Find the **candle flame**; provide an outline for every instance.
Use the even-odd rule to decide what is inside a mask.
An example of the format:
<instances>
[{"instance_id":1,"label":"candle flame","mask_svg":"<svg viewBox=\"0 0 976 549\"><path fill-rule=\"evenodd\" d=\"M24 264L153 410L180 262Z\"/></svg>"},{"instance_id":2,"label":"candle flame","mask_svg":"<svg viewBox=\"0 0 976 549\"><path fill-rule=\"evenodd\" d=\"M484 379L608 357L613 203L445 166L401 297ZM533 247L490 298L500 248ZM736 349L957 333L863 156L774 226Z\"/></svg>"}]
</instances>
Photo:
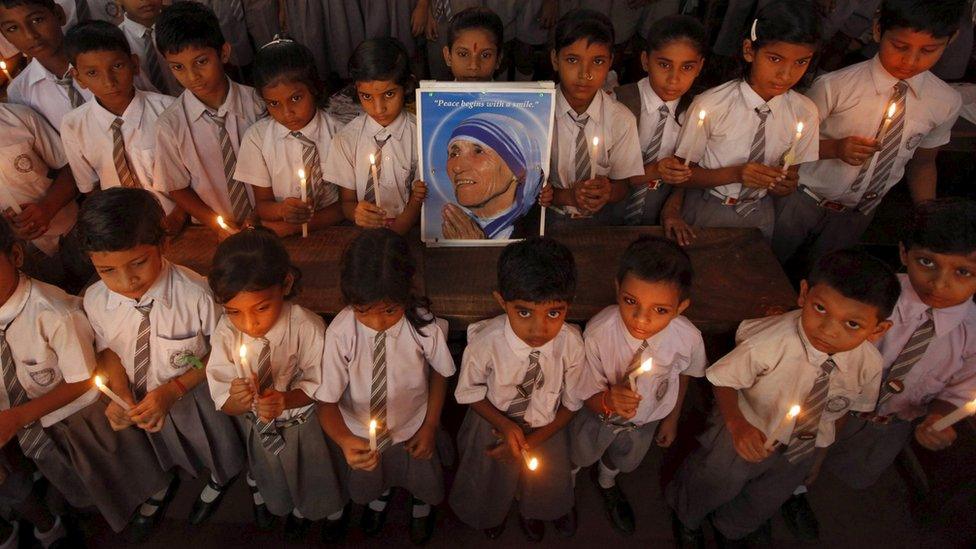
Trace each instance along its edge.
<instances>
[{"instance_id":1,"label":"candle flame","mask_svg":"<svg viewBox=\"0 0 976 549\"><path fill-rule=\"evenodd\" d=\"M0 60L0 70L5 70L7 69L7 65L5 61Z\"/></svg>"},{"instance_id":2,"label":"candle flame","mask_svg":"<svg viewBox=\"0 0 976 549\"><path fill-rule=\"evenodd\" d=\"M96 375L95 377L94 375L94 382L96 386L100 389L106 388L103 380L101 376L100 375Z\"/></svg>"},{"instance_id":3,"label":"candle flame","mask_svg":"<svg viewBox=\"0 0 976 549\"><path fill-rule=\"evenodd\" d=\"M298 172L298 177L303 180L306 179L306 175L304 169L299 169Z\"/></svg>"},{"instance_id":4,"label":"candle flame","mask_svg":"<svg viewBox=\"0 0 976 549\"><path fill-rule=\"evenodd\" d=\"M369 161L371 165L375 165L376 161L375 155L371 153L370 155L369 153Z\"/></svg>"},{"instance_id":5,"label":"candle flame","mask_svg":"<svg viewBox=\"0 0 976 549\"><path fill-rule=\"evenodd\" d=\"M797 417L800 413L802 408L798 405L793 405L790 409L788 413L788 417L793 418Z\"/></svg>"},{"instance_id":6,"label":"candle flame","mask_svg":"<svg viewBox=\"0 0 976 549\"><path fill-rule=\"evenodd\" d=\"M592 141L593 147L597 147L599 145L599 141L600 141L599 137L593 137Z\"/></svg>"},{"instance_id":7,"label":"candle flame","mask_svg":"<svg viewBox=\"0 0 976 549\"><path fill-rule=\"evenodd\" d=\"M247 353L247 349L246 345L242 344L239 349L239 355L242 360L246 359Z\"/></svg>"},{"instance_id":8,"label":"candle flame","mask_svg":"<svg viewBox=\"0 0 976 549\"><path fill-rule=\"evenodd\" d=\"M222 217L223 216L218 216L216 221L217 221L218 226L222 229L227 230L229 230L229 228Z\"/></svg>"},{"instance_id":9,"label":"candle flame","mask_svg":"<svg viewBox=\"0 0 976 549\"><path fill-rule=\"evenodd\" d=\"M375 433L377 429L378 425L376 420L375 419L371 419L369 425L369 429L371 433Z\"/></svg>"},{"instance_id":10,"label":"candle flame","mask_svg":"<svg viewBox=\"0 0 976 549\"><path fill-rule=\"evenodd\" d=\"M641 372L644 373L650 372L652 368L653 360L652 358L648 358L648 359L642 362L640 369Z\"/></svg>"},{"instance_id":11,"label":"candle flame","mask_svg":"<svg viewBox=\"0 0 976 549\"><path fill-rule=\"evenodd\" d=\"M797 125L796 131L797 135L801 135L803 131L804 127L804 126L803 122L798 122Z\"/></svg>"},{"instance_id":12,"label":"candle flame","mask_svg":"<svg viewBox=\"0 0 976 549\"><path fill-rule=\"evenodd\" d=\"M538 469L539 463L538 459L536 457L532 457L529 461L527 466L530 471L534 471Z\"/></svg>"},{"instance_id":13,"label":"candle flame","mask_svg":"<svg viewBox=\"0 0 976 549\"><path fill-rule=\"evenodd\" d=\"M887 112L887 117L888 119L892 119L896 112L897 108L897 104L894 102L892 102Z\"/></svg>"},{"instance_id":14,"label":"candle flame","mask_svg":"<svg viewBox=\"0 0 976 549\"><path fill-rule=\"evenodd\" d=\"M701 110L699 113L698 118L699 116L699 121L703 122L707 114L705 110Z\"/></svg>"}]
</instances>

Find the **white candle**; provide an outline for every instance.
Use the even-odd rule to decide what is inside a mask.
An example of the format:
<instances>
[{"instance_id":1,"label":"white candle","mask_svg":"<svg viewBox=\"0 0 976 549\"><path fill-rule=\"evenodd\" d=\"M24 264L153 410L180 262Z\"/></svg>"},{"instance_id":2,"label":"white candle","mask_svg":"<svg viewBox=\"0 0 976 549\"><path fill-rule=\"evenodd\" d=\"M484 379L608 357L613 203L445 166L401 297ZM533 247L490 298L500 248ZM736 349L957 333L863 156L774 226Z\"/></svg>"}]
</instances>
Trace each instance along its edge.
<instances>
[{"instance_id":1,"label":"white candle","mask_svg":"<svg viewBox=\"0 0 976 549\"><path fill-rule=\"evenodd\" d=\"M784 162L782 172L785 174L790 166L794 163L795 158L795 149L802 136L804 126L803 122L798 122L795 135L790 147L784 157Z\"/></svg>"},{"instance_id":2,"label":"white candle","mask_svg":"<svg viewBox=\"0 0 976 549\"><path fill-rule=\"evenodd\" d=\"M371 419L369 425L369 443L370 451L372 452L376 451L377 447L377 431L378 425L376 419Z\"/></svg>"},{"instance_id":3,"label":"white candle","mask_svg":"<svg viewBox=\"0 0 976 549\"><path fill-rule=\"evenodd\" d=\"M532 456L524 449L521 450L523 459L527 468L531 471L536 471L539 465L539 461L536 457Z\"/></svg>"},{"instance_id":4,"label":"white candle","mask_svg":"<svg viewBox=\"0 0 976 549\"><path fill-rule=\"evenodd\" d=\"M793 421L801 412L801 407L798 405L793 405L774 431L771 437L765 442L765 450L772 450L778 443L779 439L783 438L787 435L787 431L791 429L791 425Z\"/></svg>"},{"instance_id":5,"label":"white candle","mask_svg":"<svg viewBox=\"0 0 976 549\"><path fill-rule=\"evenodd\" d=\"M307 184L306 175L304 169L298 169L298 176L300 180L300 186L301 198L302 202L307 202ZM307 239L308 233L308 224L303 222L302 227L302 237Z\"/></svg>"},{"instance_id":6,"label":"white candle","mask_svg":"<svg viewBox=\"0 0 976 549\"><path fill-rule=\"evenodd\" d=\"M592 140L591 160L591 164L590 179L594 179L596 176L596 171L597 163L599 156L599 145L600 141L599 137L594 136Z\"/></svg>"},{"instance_id":7,"label":"white candle","mask_svg":"<svg viewBox=\"0 0 976 549\"><path fill-rule=\"evenodd\" d=\"M643 361L639 368L636 369L631 372L628 377L630 387L632 391L636 392L636 379L639 375L647 373L651 371L653 362L653 360L650 356L647 360Z\"/></svg>"},{"instance_id":8,"label":"white candle","mask_svg":"<svg viewBox=\"0 0 976 549\"><path fill-rule=\"evenodd\" d=\"M239 349L239 355L240 361L238 365L239 377L243 379L249 379L248 373L249 367L247 361L247 349L246 345L242 343Z\"/></svg>"},{"instance_id":9,"label":"white candle","mask_svg":"<svg viewBox=\"0 0 976 549\"><path fill-rule=\"evenodd\" d=\"M694 151L697 146L699 139L699 135L702 131L702 130L706 115L707 114L705 110L701 110L699 113L697 127L696 132L692 141L692 147L689 151L684 163L686 167L690 165L690 158Z\"/></svg>"},{"instance_id":10,"label":"white candle","mask_svg":"<svg viewBox=\"0 0 976 549\"><path fill-rule=\"evenodd\" d=\"M6 184L6 179L0 184L0 200L8 207L18 214L22 213L22 209L14 198Z\"/></svg>"},{"instance_id":11,"label":"white candle","mask_svg":"<svg viewBox=\"0 0 976 549\"><path fill-rule=\"evenodd\" d=\"M945 416L931 425L930 428L935 431L941 431L953 425L966 417L976 414L976 399L974 399Z\"/></svg>"},{"instance_id":12,"label":"white candle","mask_svg":"<svg viewBox=\"0 0 976 549\"><path fill-rule=\"evenodd\" d=\"M371 168L371 172L374 183L374 195L378 197L377 188L379 184L378 177L378 170L376 162L376 156L370 152L369 157L369 161Z\"/></svg>"},{"instance_id":13,"label":"white candle","mask_svg":"<svg viewBox=\"0 0 976 549\"><path fill-rule=\"evenodd\" d=\"M883 124L877 140L879 147L883 143L894 116L897 110L897 104L894 102L892 102L889 107L887 111L886 117Z\"/></svg>"},{"instance_id":14,"label":"white candle","mask_svg":"<svg viewBox=\"0 0 976 549\"><path fill-rule=\"evenodd\" d=\"M129 404L120 398L117 394L104 384L104 382L100 376L96 375L94 378L94 382L96 386L101 392L107 396L120 407L127 412L130 408Z\"/></svg>"},{"instance_id":15,"label":"white candle","mask_svg":"<svg viewBox=\"0 0 976 549\"><path fill-rule=\"evenodd\" d=\"M7 65L5 61L0 60L0 69L6 77L8 81L12 80L12 78L8 70L8 69Z\"/></svg>"},{"instance_id":16,"label":"white candle","mask_svg":"<svg viewBox=\"0 0 976 549\"><path fill-rule=\"evenodd\" d=\"M230 232L230 227L227 225L222 216L217 216L217 217L216 221L218 226L225 231Z\"/></svg>"}]
</instances>

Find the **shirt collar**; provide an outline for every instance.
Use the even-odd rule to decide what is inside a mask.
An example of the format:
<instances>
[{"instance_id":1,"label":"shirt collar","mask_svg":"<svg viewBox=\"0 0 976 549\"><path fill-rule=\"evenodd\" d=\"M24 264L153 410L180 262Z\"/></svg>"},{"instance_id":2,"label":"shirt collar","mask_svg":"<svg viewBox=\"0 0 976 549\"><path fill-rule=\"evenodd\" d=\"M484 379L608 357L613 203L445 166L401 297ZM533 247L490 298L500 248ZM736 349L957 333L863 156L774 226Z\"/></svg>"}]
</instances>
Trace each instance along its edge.
<instances>
[{"instance_id":1,"label":"shirt collar","mask_svg":"<svg viewBox=\"0 0 976 549\"><path fill-rule=\"evenodd\" d=\"M816 349L809 340L802 326L802 314L797 314L795 320L795 327L806 355L808 362L812 365L819 367L828 359L833 359L837 369L843 372L847 367L847 360L851 353L857 350L857 348L852 350L829 355Z\"/></svg>"},{"instance_id":2,"label":"shirt collar","mask_svg":"<svg viewBox=\"0 0 976 549\"><path fill-rule=\"evenodd\" d=\"M405 322L407 322L406 315L403 315L394 325L386 329L385 332L388 337L395 340L398 336ZM356 320L356 324L371 340L376 336L378 332Z\"/></svg>"},{"instance_id":3,"label":"shirt collar","mask_svg":"<svg viewBox=\"0 0 976 549\"><path fill-rule=\"evenodd\" d=\"M749 109L754 110L765 104L769 107L771 113L777 111L780 103L785 101L785 97L789 92L776 96L768 101L763 100L745 80L739 82L739 89L745 104Z\"/></svg>"},{"instance_id":4,"label":"shirt collar","mask_svg":"<svg viewBox=\"0 0 976 549\"><path fill-rule=\"evenodd\" d=\"M124 296L116 292L109 290L109 294L106 302L106 310L114 310L124 304L134 307L138 305L144 305L157 302L163 307L169 308L173 291L172 283L173 277L172 275L173 271L172 265L168 260L162 259L162 267L156 280L153 284L138 301Z\"/></svg>"},{"instance_id":5,"label":"shirt collar","mask_svg":"<svg viewBox=\"0 0 976 549\"><path fill-rule=\"evenodd\" d=\"M883 66L877 54L870 62L871 74L877 93L887 98L892 94L894 85L900 80L890 74ZM918 97L924 85L928 70L905 80L914 95Z\"/></svg>"},{"instance_id":6,"label":"shirt collar","mask_svg":"<svg viewBox=\"0 0 976 549\"><path fill-rule=\"evenodd\" d=\"M599 90L583 114L588 115L594 122L598 124L602 123L602 103L604 99L605 92ZM575 111L569 104L562 92L560 87L557 92L557 102L556 109L557 115L564 115L573 121L581 115L577 115Z\"/></svg>"},{"instance_id":7,"label":"shirt collar","mask_svg":"<svg viewBox=\"0 0 976 549\"><path fill-rule=\"evenodd\" d=\"M298 131L307 138L317 143L321 123L319 121L323 111L317 109L316 113L307 125ZM291 136L292 131L276 121L272 125L272 136L276 139L284 139Z\"/></svg>"},{"instance_id":8,"label":"shirt collar","mask_svg":"<svg viewBox=\"0 0 976 549\"><path fill-rule=\"evenodd\" d=\"M141 128L144 108L143 92L135 89L135 95L120 117L104 108L97 99L90 101L92 112L101 125L104 131L110 131L112 124L116 118L121 118L124 122L123 127L132 127Z\"/></svg>"},{"instance_id":9,"label":"shirt collar","mask_svg":"<svg viewBox=\"0 0 976 549\"><path fill-rule=\"evenodd\" d=\"M141 38L143 37L145 33L149 28L135 21L128 18L127 15L124 15L121 25L125 28L130 31L130 33Z\"/></svg>"},{"instance_id":10,"label":"shirt collar","mask_svg":"<svg viewBox=\"0 0 976 549\"><path fill-rule=\"evenodd\" d=\"M365 135L375 138L380 138L382 141L386 135L392 136L395 140L400 141L403 139L403 134L407 125L407 112L403 109L395 120L385 127L382 126L371 117L366 114L366 124L364 129Z\"/></svg>"},{"instance_id":11,"label":"shirt collar","mask_svg":"<svg viewBox=\"0 0 976 549\"><path fill-rule=\"evenodd\" d=\"M910 326L917 326L926 318L929 307L921 300L911 283L907 274L899 274L898 277L901 284L902 292L897 304L895 314L900 322ZM932 313L936 337L941 337L953 330L968 317L976 314L976 305L970 299L963 303L952 307L932 309Z\"/></svg>"},{"instance_id":12,"label":"shirt collar","mask_svg":"<svg viewBox=\"0 0 976 549\"><path fill-rule=\"evenodd\" d=\"M0 328L8 327L20 314L23 310L29 298L32 284L30 278L20 273L17 287L4 304L0 306Z\"/></svg>"},{"instance_id":13,"label":"shirt collar","mask_svg":"<svg viewBox=\"0 0 976 549\"><path fill-rule=\"evenodd\" d=\"M540 356L551 357L555 338L554 338L541 347L537 348L531 347L515 334L512 328L509 320L506 315L505 322L504 335L508 345L515 355L521 358L527 359L530 353L535 350L540 351Z\"/></svg>"},{"instance_id":14,"label":"shirt collar","mask_svg":"<svg viewBox=\"0 0 976 549\"><path fill-rule=\"evenodd\" d=\"M26 80L29 87L43 80L48 79L53 81L61 79L60 75L56 75L50 71L45 67L35 58L28 65L23 72L24 72L23 76Z\"/></svg>"},{"instance_id":15,"label":"shirt collar","mask_svg":"<svg viewBox=\"0 0 976 549\"><path fill-rule=\"evenodd\" d=\"M615 318L617 324L616 328L622 334L630 352L635 353L644 340L633 337L627 328L621 316L619 307L617 307ZM666 339L665 335L668 330L668 325L665 328L647 339L648 345L648 349L652 351L656 350Z\"/></svg>"},{"instance_id":16,"label":"shirt collar","mask_svg":"<svg viewBox=\"0 0 976 549\"><path fill-rule=\"evenodd\" d=\"M244 342L253 342L262 339L267 340L272 349L283 344L286 336L290 329L292 309L293 306L291 302L285 300L278 318L275 323L262 338L252 338L241 333L239 333ZM260 347L249 352L260 352Z\"/></svg>"},{"instance_id":17,"label":"shirt collar","mask_svg":"<svg viewBox=\"0 0 976 549\"><path fill-rule=\"evenodd\" d=\"M243 116L239 98L240 94L237 85L227 77L228 83L228 93L223 103L217 110L217 116L225 116L230 114L237 116ZM184 90L184 104L191 122L198 119L211 109L204 104L189 90Z\"/></svg>"},{"instance_id":18,"label":"shirt collar","mask_svg":"<svg viewBox=\"0 0 976 549\"><path fill-rule=\"evenodd\" d=\"M651 114L656 114L662 104L667 106L671 116L674 116L680 98L672 101L665 102L658 96L651 86L649 77L643 79L638 83L638 87L642 100L642 106L643 110Z\"/></svg>"}]
</instances>

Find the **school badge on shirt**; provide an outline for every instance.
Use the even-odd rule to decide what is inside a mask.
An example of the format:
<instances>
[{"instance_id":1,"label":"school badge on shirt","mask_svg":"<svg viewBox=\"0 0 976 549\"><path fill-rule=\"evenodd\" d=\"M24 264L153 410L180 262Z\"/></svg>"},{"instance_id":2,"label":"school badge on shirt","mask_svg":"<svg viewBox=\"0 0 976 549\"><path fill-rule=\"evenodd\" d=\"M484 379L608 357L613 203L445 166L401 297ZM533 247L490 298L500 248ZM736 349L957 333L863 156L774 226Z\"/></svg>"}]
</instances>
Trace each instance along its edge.
<instances>
[{"instance_id":1,"label":"school badge on shirt","mask_svg":"<svg viewBox=\"0 0 976 549\"><path fill-rule=\"evenodd\" d=\"M21 154L16 157L14 162L14 166L16 170L22 173L30 173L33 169L33 163L30 155L26 154Z\"/></svg>"}]
</instances>

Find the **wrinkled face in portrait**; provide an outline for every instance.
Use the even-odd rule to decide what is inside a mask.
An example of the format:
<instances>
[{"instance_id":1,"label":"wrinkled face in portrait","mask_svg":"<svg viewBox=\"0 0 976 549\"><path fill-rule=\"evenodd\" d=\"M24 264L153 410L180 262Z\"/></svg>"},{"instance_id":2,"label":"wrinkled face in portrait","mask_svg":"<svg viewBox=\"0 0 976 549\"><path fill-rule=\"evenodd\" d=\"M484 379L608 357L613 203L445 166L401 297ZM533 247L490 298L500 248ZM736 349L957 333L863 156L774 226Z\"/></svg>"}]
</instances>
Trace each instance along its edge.
<instances>
[{"instance_id":1,"label":"wrinkled face in portrait","mask_svg":"<svg viewBox=\"0 0 976 549\"><path fill-rule=\"evenodd\" d=\"M450 143L448 150L447 171L453 185L458 204L468 209L480 218L489 218L503 212L513 205L518 187L518 181L509 167L493 149L475 141L456 139Z\"/></svg>"}]
</instances>

